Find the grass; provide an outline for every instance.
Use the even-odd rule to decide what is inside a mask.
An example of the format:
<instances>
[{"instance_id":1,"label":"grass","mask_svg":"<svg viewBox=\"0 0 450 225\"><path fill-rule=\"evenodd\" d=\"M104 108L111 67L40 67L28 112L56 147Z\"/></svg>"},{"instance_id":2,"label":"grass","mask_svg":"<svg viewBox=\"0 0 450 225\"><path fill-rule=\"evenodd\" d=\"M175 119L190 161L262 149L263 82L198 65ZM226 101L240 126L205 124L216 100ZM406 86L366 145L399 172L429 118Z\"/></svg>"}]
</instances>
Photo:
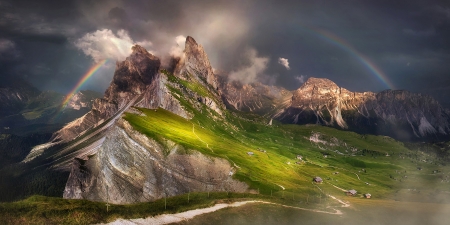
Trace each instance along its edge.
<instances>
[{"instance_id":1,"label":"grass","mask_svg":"<svg viewBox=\"0 0 450 225\"><path fill-rule=\"evenodd\" d=\"M161 214L182 212L193 209L209 207L219 202L230 202L249 199L267 199L263 196L247 194L216 192L210 193L194 193L186 194L150 202L125 205L109 205L107 210L106 203L85 200L65 199L41 196L32 196L24 200L10 203L0 203L0 220L2 224L87 224L111 222L119 218L144 218Z\"/></svg>"},{"instance_id":2,"label":"grass","mask_svg":"<svg viewBox=\"0 0 450 225\"><path fill-rule=\"evenodd\" d=\"M145 116L127 113L124 118L137 130L152 138L170 139L188 149L195 149L207 155L226 159L240 167L234 177L245 182L254 190L258 190L263 194L268 195L282 191L281 185L288 191L295 193L301 198L305 198L309 194L318 194L322 193L310 181L315 176L320 176L326 180L322 187L325 192L341 195L341 191L328 184L332 184L345 189L355 189L362 194L367 192L380 198L385 198L394 193L397 188L407 184L408 180L400 181L390 177L402 177L395 172L408 170L410 174L421 174L409 160L398 160L399 154L413 154L413 151L406 148L401 143L382 136L363 136L352 132L338 131L332 128L317 126L304 126L282 125L268 126L234 117L230 124L208 120L206 115L195 115L192 120L187 120L163 109L154 110L140 109ZM346 143L348 149L353 148L358 149L354 155L341 146L332 147L313 144L307 139L313 133L319 133L326 139L336 138ZM362 155L362 149L372 149L381 153L375 157ZM295 158L298 154L303 156L306 162L297 165ZM345 155L334 154L333 148L341 148L342 152L348 151ZM424 178L420 177L420 181L429 178L436 181L433 177L424 174ZM436 188L445 189L445 185L439 184ZM322 157L324 152L329 154L328 158ZM246 152L253 152L254 156L249 156ZM427 165L429 169L436 168L432 165ZM385 152L389 152L389 156L385 156ZM258 149L267 151L261 153ZM332 174L339 171L338 175Z\"/></svg>"},{"instance_id":3,"label":"grass","mask_svg":"<svg viewBox=\"0 0 450 225\"><path fill-rule=\"evenodd\" d=\"M193 149L210 156L223 158L239 168L233 177L249 184L251 189L258 190L263 194L268 195L284 190L297 193L302 199L312 193L323 194L310 182L314 176L320 176L326 180L322 188L326 193L343 194L333 185L346 189L356 189L360 194L370 192L374 197L387 198L394 196L397 189L406 186L423 187L419 184L424 178L418 176L423 174L425 170L419 172L416 168L421 159L418 152L406 148L404 144L386 136L361 135L353 132L341 131L329 127L310 125L303 126L293 125L285 125L274 121L273 126L267 126L268 120L253 114L234 111L225 111L223 117L218 117L204 105L199 109L190 104L183 90L175 85L168 86L185 109L189 110L194 116L191 120L187 120L163 109L154 110L140 109L144 115L126 114L125 117L136 130L163 143L166 138L188 149ZM435 188L445 190L445 184L437 184L437 178L424 175L428 179L432 179L428 183L436 184ZM188 82L167 73L169 81L173 83ZM440 166L427 163L422 166L428 171L434 170ZM314 143L309 138L318 133L323 143ZM419 179L406 179L398 171L408 171L409 175ZM306 161L296 165L295 155L302 155ZM254 152L253 156L249 156L246 152ZM336 176L333 172L340 172ZM192 85L197 82L188 83Z\"/></svg>"}]
</instances>

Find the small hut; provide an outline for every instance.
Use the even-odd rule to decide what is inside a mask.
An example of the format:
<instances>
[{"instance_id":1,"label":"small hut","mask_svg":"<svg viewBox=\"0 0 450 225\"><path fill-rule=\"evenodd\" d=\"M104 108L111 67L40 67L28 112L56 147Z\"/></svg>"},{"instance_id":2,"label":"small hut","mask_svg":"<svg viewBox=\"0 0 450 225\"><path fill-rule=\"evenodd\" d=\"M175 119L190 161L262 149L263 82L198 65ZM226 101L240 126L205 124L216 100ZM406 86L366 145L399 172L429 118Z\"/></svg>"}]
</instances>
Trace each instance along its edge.
<instances>
[{"instance_id":1,"label":"small hut","mask_svg":"<svg viewBox=\"0 0 450 225\"><path fill-rule=\"evenodd\" d=\"M296 157L298 160L302 160L303 157L301 155L297 155Z\"/></svg>"},{"instance_id":2,"label":"small hut","mask_svg":"<svg viewBox=\"0 0 450 225\"><path fill-rule=\"evenodd\" d=\"M253 156L255 154L252 152L248 152L246 153L250 156Z\"/></svg>"},{"instance_id":3,"label":"small hut","mask_svg":"<svg viewBox=\"0 0 450 225\"><path fill-rule=\"evenodd\" d=\"M370 193L366 193L365 195L364 193L364 197L368 199L369 199L371 198L371 194Z\"/></svg>"},{"instance_id":4,"label":"small hut","mask_svg":"<svg viewBox=\"0 0 450 225\"><path fill-rule=\"evenodd\" d=\"M323 182L322 178L318 177L314 177L313 180L315 183L322 183Z\"/></svg>"},{"instance_id":5,"label":"small hut","mask_svg":"<svg viewBox=\"0 0 450 225\"><path fill-rule=\"evenodd\" d=\"M349 190L346 192L347 196L355 196L357 192L356 190L352 189L353 190Z\"/></svg>"}]
</instances>

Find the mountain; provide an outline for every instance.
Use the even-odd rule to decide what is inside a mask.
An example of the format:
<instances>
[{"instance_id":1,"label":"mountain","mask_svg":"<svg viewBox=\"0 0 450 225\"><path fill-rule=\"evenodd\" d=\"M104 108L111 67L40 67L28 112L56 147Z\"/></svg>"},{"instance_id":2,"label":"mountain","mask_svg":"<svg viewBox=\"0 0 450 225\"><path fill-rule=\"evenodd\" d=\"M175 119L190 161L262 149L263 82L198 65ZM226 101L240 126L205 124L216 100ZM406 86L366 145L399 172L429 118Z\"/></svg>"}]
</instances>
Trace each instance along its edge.
<instances>
[{"instance_id":1,"label":"mountain","mask_svg":"<svg viewBox=\"0 0 450 225\"><path fill-rule=\"evenodd\" d=\"M94 100L101 97L101 94L97 92L89 90L81 90L71 97L65 109L73 109L75 110L88 109L92 108L93 103L93 99Z\"/></svg>"},{"instance_id":2,"label":"mountain","mask_svg":"<svg viewBox=\"0 0 450 225\"><path fill-rule=\"evenodd\" d=\"M225 109L216 90L216 80L208 59L202 47L191 38L187 37L185 53L178 63L174 74L160 68L160 60L139 45L133 46L131 55L124 61L116 63L116 70L112 81L104 96L94 101L91 111L80 118L68 124L53 135L51 142L35 147L25 159L24 163L34 163L46 157L52 158L52 169L71 172L64 190L64 198L82 198L119 203L140 202L160 198L166 195L171 196L186 192L190 189L203 188L205 184L210 191L218 191L230 187L237 191L246 191L247 184L232 179L228 174L233 167L224 159L211 159L201 154L180 154L179 151L186 148L164 137L150 138L136 131L123 116L130 114L143 115L140 108L153 109L159 111L165 110L186 119L193 119L195 111L200 111L204 114L219 119Z\"/></svg>"},{"instance_id":3,"label":"mountain","mask_svg":"<svg viewBox=\"0 0 450 225\"><path fill-rule=\"evenodd\" d=\"M62 109L62 102L64 98L62 94L52 91L41 91L36 91L26 97L22 97L22 101L18 104L19 102L15 101L15 107L10 104L5 104L4 116L0 120L0 125L3 129L3 133L8 133L23 136L34 133L52 133L59 129L65 124L83 115L91 109L92 105L92 101L100 95L99 93L91 91L81 91L75 94L66 107ZM14 96L15 92L10 89L3 89L4 96L9 95Z\"/></svg>"},{"instance_id":4,"label":"mountain","mask_svg":"<svg viewBox=\"0 0 450 225\"><path fill-rule=\"evenodd\" d=\"M27 102L35 96L39 94L39 90L38 90L22 79L18 78L19 79L10 79L2 81L2 84L0 84L0 118L17 113L24 107Z\"/></svg>"},{"instance_id":5,"label":"mountain","mask_svg":"<svg viewBox=\"0 0 450 225\"><path fill-rule=\"evenodd\" d=\"M430 138L447 138L450 131L450 115L438 102L428 95L417 94L402 90L387 90L379 93L367 92L358 93L349 91L345 88L339 87L333 82L327 79L315 78L309 78L300 88L294 91L290 104L283 112L274 116L275 118L287 123L302 124L319 124L336 127L342 129L348 129L361 133L378 134L390 136L402 140L409 141Z\"/></svg>"},{"instance_id":6,"label":"mountain","mask_svg":"<svg viewBox=\"0 0 450 225\"><path fill-rule=\"evenodd\" d=\"M269 116L270 117L289 106L292 96L292 92L280 87L272 86L268 86L261 83L242 84L238 81L228 81L226 76L218 76L219 84L219 89L221 93L222 99L227 106L229 108L245 112L251 112L265 116Z\"/></svg>"},{"instance_id":7,"label":"mountain","mask_svg":"<svg viewBox=\"0 0 450 225\"><path fill-rule=\"evenodd\" d=\"M421 177L421 172L416 169L418 165L424 165L429 170L436 170L447 162L449 157L446 151L438 154L434 151L410 150L404 144L386 136L375 136L343 131L354 129L371 129L383 119L397 123L404 120L421 121L421 112L431 126L417 125L420 134L430 134L430 126L439 132L439 126L447 132L444 121L437 123L429 115L445 120L445 115L437 116L441 111L439 104L426 96L399 91L355 93L339 87L328 79L311 78L297 90L292 92L281 88L258 83L242 85L236 82L227 82L226 77L215 75L204 50L192 37L187 37L184 54L173 60L173 65L162 69L160 59L138 45L133 46L131 55L117 64L113 79L103 97L93 100L91 109L87 113L55 132L49 142L35 146L22 162L0 169L0 190L9 190L8 194L0 193L0 199L14 200L32 194L39 194L114 203L130 203L150 201L165 197L194 192L247 192L265 194L288 190L304 199L311 195L322 194L310 183L313 176L324 177L335 186L329 186L327 191L339 193L344 189L354 188L377 196L387 195L403 187L417 185L416 180L398 179L396 174L400 171L409 171L413 177ZM431 177L432 186L439 189L447 188L442 176ZM339 128L335 129L325 126L301 126L279 123L277 119L287 123L318 123ZM73 110L82 106L80 94L68 105ZM334 180L330 170L340 171L339 179ZM13 189L21 184L22 189Z\"/></svg>"}]
</instances>

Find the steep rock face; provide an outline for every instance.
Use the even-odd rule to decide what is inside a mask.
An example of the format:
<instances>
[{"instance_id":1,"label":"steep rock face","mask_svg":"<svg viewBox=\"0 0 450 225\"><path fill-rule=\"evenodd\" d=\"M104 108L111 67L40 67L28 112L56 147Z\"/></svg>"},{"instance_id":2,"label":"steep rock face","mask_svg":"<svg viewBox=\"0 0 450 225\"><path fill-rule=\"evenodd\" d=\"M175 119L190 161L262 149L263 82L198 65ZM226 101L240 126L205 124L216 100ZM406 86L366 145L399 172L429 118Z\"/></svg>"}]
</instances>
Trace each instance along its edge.
<instances>
[{"instance_id":1,"label":"steep rock face","mask_svg":"<svg viewBox=\"0 0 450 225\"><path fill-rule=\"evenodd\" d=\"M216 90L218 86L217 79L210 64L209 60L202 46L198 44L192 37L188 36L185 43L184 57L180 61L179 66L177 66L175 73L182 75L186 73L197 76L202 80L206 81L206 83L210 85Z\"/></svg>"},{"instance_id":2,"label":"steep rock face","mask_svg":"<svg viewBox=\"0 0 450 225\"><path fill-rule=\"evenodd\" d=\"M271 117L279 113L290 104L292 96L292 92L280 87L272 86L268 86L261 83L242 84L238 81L229 81L223 76L219 76L219 88L223 101L230 106L238 110L246 112L252 112Z\"/></svg>"},{"instance_id":3,"label":"steep rock face","mask_svg":"<svg viewBox=\"0 0 450 225\"><path fill-rule=\"evenodd\" d=\"M67 182L63 198L82 199L88 199L96 201L105 201L115 203L130 203L148 201L168 196L172 196L192 191L229 191L242 192L247 190L247 185L232 179L228 174L234 170L226 160L210 158L197 152L183 153L184 149L176 144L171 144L171 149L168 155L164 155L165 150L160 144L133 130L125 120L119 120L115 126L111 127L102 145L94 156L89 159L75 159L72 167L71 174Z\"/></svg>"},{"instance_id":4,"label":"steep rock face","mask_svg":"<svg viewBox=\"0 0 450 225\"><path fill-rule=\"evenodd\" d=\"M30 154L26 157L25 161L30 161L44 152L50 147L55 148L55 146L69 142L88 133L98 132L102 133L109 127L121 116L123 112L133 106L149 108L156 108L161 107L188 119L192 116L183 109L177 99L173 97L166 88L167 79L164 74L159 73L160 60L146 51L142 46L134 45L132 54L124 61L116 63L116 70L112 81L103 98L95 99L92 104L92 109L83 116L69 123L61 129L53 134L51 142L36 147L31 150ZM79 151L79 155L84 155L83 151Z\"/></svg>"},{"instance_id":5,"label":"steep rock face","mask_svg":"<svg viewBox=\"0 0 450 225\"><path fill-rule=\"evenodd\" d=\"M104 98L111 102L116 103L119 107L119 108L125 105L135 96L144 93L146 90L148 85L150 85L159 72L160 64L160 59L154 56L141 46L136 45L132 47L133 52L125 61L117 63L113 79L108 89L106 90Z\"/></svg>"},{"instance_id":6,"label":"steep rock face","mask_svg":"<svg viewBox=\"0 0 450 225\"><path fill-rule=\"evenodd\" d=\"M97 99L94 102L91 111L77 120L69 124L59 131L54 134L53 142L66 142L71 140L90 128L92 128L110 118L122 108L124 107L137 96L142 94L157 76L160 64L160 60L146 51L145 49L140 46L136 45L132 48L132 54L124 61L116 63L116 68L113 79L103 98Z\"/></svg>"},{"instance_id":7,"label":"steep rock face","mask_svg":"<svg viewBox=\"0 0 450 225\"><path fill-rule=\"evenodd\" d=\"M211 96L199 96L198 99L220 115L222 115L222 111L225 107L219 96L217 92L219 84L216 76L213 71L208 58L202 46L198 44L192 37L188 36L186 39L184 52L181 58L173 59L173 63L176 64L174 70L174 75L191 83L193 78L213 95Z\"/></svg>"},{"instance_id":8,"label":"steep rock face","mask_svg":"<svg viewBox=\"0 0 450 225\"><path fill-rule=\"evenodd\" d=\"M393 124L400 123L407 123L411 128L416 137L423 137L433 135L447 135L450 131L450 115L442 108L438 102L428 95L417 94L406 91L396 91L388 90L378 93L376 96L376 103L373 109L377 115L385 121L387 121Z\"/></svg>"},{"instance_id":9,"label":"steep rock face","mask_svg":"<svg viewBox=\"0 0 450 225\"><path fill-rule=\"evenodd\" d=\"M101 98L101 94L100 96L99 93L87 90L83 90L85 91L80 91L73 96L68 103L66 108L70 108L75 110L79 110L83 108L86 108L91 109L93 105L94 100L98 98Z\"/></svg>"},{"instance_id":10,"label":"steep rock face","mask_svg":"<svg viewBox=\"0 0 450 225\"><path fill-rule=\"evenodd\" d=\"M339 127L344 129L348 129L363 133L383 134L406 140L426 137L432 135L445 135L450 131L449 127L450 117L437 101L428 96L411 93L407 91L395 91L389 90L378 93L366 92L361 93L355 92L351 92L343 88L339 87L333 82L327 79L314 78L310 78L297 90L293 94L290 106L276 117L284 122L300 124L313 123Z\"/></svg>"},{"instance_id":11,"label":"steep rock face","mask_svg":"<svg viewBox=\"0 0 450 225\"><path fill-rule=\"evenodd\" d=\"M294 91L289 112L284 114L280 118L284 119L288 116L290 116L293 123L301 123L305 121L308 123L314 122L318 124L331 125L331 126L336 125L342 128L347 128L348 126L346 122L342 117L342 110L359 110L362 103L370 99L373 99L375 94L370 92L360 93L354 93L339 87L333 82L327 79L309 78L300 88Z\"/></svg>"}]
</instances>

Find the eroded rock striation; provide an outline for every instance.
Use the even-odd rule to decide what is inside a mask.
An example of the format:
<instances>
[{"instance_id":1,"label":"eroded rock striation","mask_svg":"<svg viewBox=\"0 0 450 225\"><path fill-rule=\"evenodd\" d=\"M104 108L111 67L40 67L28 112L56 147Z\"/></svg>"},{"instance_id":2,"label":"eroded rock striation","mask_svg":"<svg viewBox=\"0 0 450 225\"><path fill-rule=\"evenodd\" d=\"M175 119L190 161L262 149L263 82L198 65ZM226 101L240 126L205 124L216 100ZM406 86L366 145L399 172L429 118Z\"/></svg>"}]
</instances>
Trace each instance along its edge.
<instances>
[{"instance_id":1,"label":"eroded rock striation","mask_svg":"<svg viewBox=\"0 0 450 225\"><path fill-rule=\"evenodd\" d=\"M86 199L116 203L128 203L148 201L168 196L172 196L195 191L229 191L242 192L248 188L246 184L232 179L228 174L234 170L226 160L208 157L194 151L186 154L184 148L171 142L168 155L164 154L167 150L154 140L150 139L136 131L125 121L121 119L112 127L104 142L95 155L89 159L75 159L72 168L64 193L64 198L81 199Z\"/></svg>"}]
</instances>

